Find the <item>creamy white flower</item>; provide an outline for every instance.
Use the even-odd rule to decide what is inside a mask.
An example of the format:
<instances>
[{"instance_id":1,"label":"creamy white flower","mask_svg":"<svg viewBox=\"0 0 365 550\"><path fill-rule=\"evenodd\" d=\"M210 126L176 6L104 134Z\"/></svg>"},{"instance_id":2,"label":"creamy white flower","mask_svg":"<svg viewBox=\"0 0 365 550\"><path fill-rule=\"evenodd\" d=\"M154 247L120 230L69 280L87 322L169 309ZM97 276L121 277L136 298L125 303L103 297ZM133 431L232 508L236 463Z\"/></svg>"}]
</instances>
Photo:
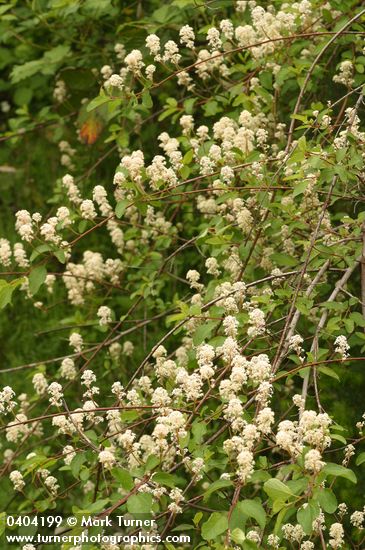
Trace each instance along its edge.
<instances>
[{"instance_id":1,"label":"creamy white flower","mask_svg":"<svg viewBox=\"0 0 365 550\"><path fill-rule=\"evenodd\" d=\"M99 322L100 326L104 326L107 325L112 322L112 312L110 308L106 306L100 306L98 310L97 315L99 318Z\"/></svg>"}]
</instances>

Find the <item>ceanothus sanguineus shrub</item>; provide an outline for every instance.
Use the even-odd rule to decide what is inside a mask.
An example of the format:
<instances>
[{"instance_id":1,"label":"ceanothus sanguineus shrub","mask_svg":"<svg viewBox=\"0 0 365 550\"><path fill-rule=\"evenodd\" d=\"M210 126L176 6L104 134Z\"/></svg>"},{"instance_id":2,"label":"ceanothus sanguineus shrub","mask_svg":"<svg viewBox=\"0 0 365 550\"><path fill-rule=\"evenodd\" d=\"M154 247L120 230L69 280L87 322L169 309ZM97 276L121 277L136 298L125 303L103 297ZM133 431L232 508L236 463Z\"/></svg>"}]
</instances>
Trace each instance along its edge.
<instances>
[{"instance_id":1,"label":"ceanothus sanguineus shrub","mask_svg":"<svg viewBox=\"0 0 365 550\"><path fill-rule=\"evenodd\" d=\"M337 380L358 367L364 347L365 273L363 266L364 219L362 198L365 133L362 128L365 53L361 6L304 0L270 5L238 1L229 6L196 9L193 2L171 2L171 15L145 35L141 47L128 49L118 40L109 63L94 69L101 93L81 100L82 125L58 143L62 175L55 183L51 201L41 212L19 207L15 214L15 239L3 234L0 244L1 278L0 299L6 315L13 297L21 316L23 303L32 303L45 328L51 319L63 328L62 335L52 330L47 338L60 342L62 353L30 364L9 365L10 381L0 392L3 468L7 494L13 496L8 511L83 511L101 515L112 508L120 513L153 512L158 533L185 532L191 536L191 548L299 548L362 548L364 515L361 484L364 411L359 412L356 425L341 427L330 392L341 396ZM89 145L102 138L101 160L115 172L112 179L98 173L98 163L84 176L78 161L84 154L85 135ZM71 94L60 70L54 79L53 102L62 106ZM103 157L111 143L119 156L119 163ZM17 376L24 369L28 384ZM120 548L106 543L101 548Z\"/></svg>"}]
</instances>

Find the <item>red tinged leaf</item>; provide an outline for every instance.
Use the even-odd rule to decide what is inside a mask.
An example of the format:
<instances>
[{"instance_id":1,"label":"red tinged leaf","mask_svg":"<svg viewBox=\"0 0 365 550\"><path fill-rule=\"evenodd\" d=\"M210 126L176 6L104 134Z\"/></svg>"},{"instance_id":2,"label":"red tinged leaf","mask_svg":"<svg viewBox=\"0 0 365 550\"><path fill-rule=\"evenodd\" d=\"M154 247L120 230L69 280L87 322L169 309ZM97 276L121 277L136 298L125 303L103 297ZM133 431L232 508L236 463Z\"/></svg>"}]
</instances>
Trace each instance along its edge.
<instances>
[{"instance_id":1,"label":"red tinged leaf","mask_svg":"<svg viewBox=\"0 0 365 550\"><path fill-rule=\"evenodd\" d=\"M103 127L101 120L96 118L97 117L92 116L85 121L81 126L80 131L80 137L84 143L90 145L94 144L100 135L102 131Z\"/></svg>"}]
</instances>

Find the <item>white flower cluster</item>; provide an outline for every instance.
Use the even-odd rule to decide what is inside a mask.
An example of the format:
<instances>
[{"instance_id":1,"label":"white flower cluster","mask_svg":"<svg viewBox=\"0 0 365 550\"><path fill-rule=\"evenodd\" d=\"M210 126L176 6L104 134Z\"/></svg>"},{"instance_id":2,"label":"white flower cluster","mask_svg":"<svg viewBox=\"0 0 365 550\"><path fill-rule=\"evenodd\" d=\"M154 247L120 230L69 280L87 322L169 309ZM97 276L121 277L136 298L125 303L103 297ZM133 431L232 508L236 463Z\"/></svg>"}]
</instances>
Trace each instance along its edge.
<instances>
[{"instance_id":1,"label":"white flower cluster","mask_svg":"<svg viewBox=\"0 0 365 550\"><path fill-rule=\"evenodd\" d=\"M339 354L340 354L343 359L347 358L349 355L350 346L348 344L346 336L342 335L339 335L335 340L335 352Z\"/></svg>"},{"instance_id":2,"label":"white flower cluster","mask_svg":"<svg viewBox=\"0 0 365 550\"><path fill-rule=\"evenodd\" d=\"M0 392L0 413L5 413L5 414L13 410L16 405L16 402L12 400L15 396L15 393L11 387L9 386L5 386Z\"/></svg>"},{"instance_id":3,"label":"white flower cluster","mask_svg":"<svg viewBox=\"0 0 365 550\"><path fill-rule=\"evenodd\" d=\"M291 456L296 457L304 450L304 445L308 444L315 448L308 451L305 457L305 468L317 474L325 464L321 460L321 452L331 445L331 439L329 433L329 426L333 423L326 413L317 413L312 410L306 410L302 412L299 422L289 420L285 420L279 423L276 438L277 445L282 449L288 452Z\"/></svg>"},{"instance_id":4,"label":"white flower cluster","mask_svg":"<svg viewBox=\"0 0 365 550\"><path fill-rule=\"evenodd\" d=\"M71 347L76 351L74 352L81 352L83 348L83 340L82 336L78 333L74 332L70 334L69 339L69 343Z\"/></svg>"},{"instance_id":5,"label":"white flower cluster","mask_svg":"<svg viewBox=\"0 0 365 550\"><path fill-rule=\"evenodd\" d=\"M11 248L10 243L7 239L1 238L0 241L0 262L3 266L7 267L7 266L11 265L11 260L12 252Z\"/></svg>"},{"instance_id":6,"label":"white flower cluster","mask_svg":"<svg viewBox=\"0 0 365 550\"><path fill-rule=\"evenodd\" d=\"M116 463L116 459L112 448L110 446L109 448L104 450L100 451L98 458L99 462L101 463L104 468L109 469L113 468Z\"/></svg>"},{"instance_id":7,"label":"white flower cluster","mask_svg":"<svg viewBox=\"0 0 365 550\"><path fill-rule=\"evenodd\" d=\"M97 315L99 318L99 322L100 326L105 326L112 322L112 312L110 308L106 306L100 306L98 310Z\"/></svg>"},{"instance_id":8,"label":"white flower cluster","mask_svg":"<svg viewBox=\"0 0 365 550\"><path fill-rule=\"evenodd\" d=\"M35 391L37 395L44 395L46 392L48 388L48 383L46 378L43 373L37 373L33 376L32 381L32 383Z\"/></svg>"},{"instance_id":9,"label":"white flower cluster","mask_svg":"<svg viewBox=\"0 0 365 550\"><path fill-rule=\"evenodd\" d=\"M66 379L67 380L73 380L76 378L77 374L77 370L76 370L74 361L70 357L66 357L68 358L63 359L61 364L60 371L60 375L61 377Z\"/></svg>"},{"instance_id":10,"label":"white flower cluster","mask_svg":"<svg viewBox=\"0 0 365 550\"><path fill-rule=\"evenodd\" d=\"M289 340L289 349L295 351L295 352L300 358L304 350L302 347L303 339L299 334L294 334L296 335L291 336Z\"/></svg>"},{"instance_id":11,"label":"white flower cluster","mask_svg":"<svg viewBox=\"0 0 365 550\"><path fill-rule=\"evenodd\" d=\"M62 405L63 394L63 390L61 385L57 382L53 382L48 386L47 391L50 396L49 400L51 405L53 405L59 407Z\"/></svg>"},{"instance_id":12,"label":"white flower cluster","mask_svg":"<svg viewBox=\"0 0 365 550\"><path fill-rule=\"evenodd\" d=\"M354 82L353 76L354 70L353 64L351 60L345 60L340 63L339 70L339 74L334 75L333 80L335 83L339 83L349 88L351 88Z\"/></svg>"},{"instance_id":13,"label":"white flower cluster","mask_svg":"<svg viewBox=\"0 0 365 550\"><path fill-rule=\"evenodd\" d=\"M13 484L16 491L22 491L22 490L25 486L25 482L23 478L23 475L17 470L13 470L10 474L9 476L10 480Z\"/></svg>"},{"instance_id":14,"label":"white flower cluster","mask_svg":"<svg viewBox=\"0 0 365 550\"><path fill-rule=\"evenodd\" d=\"M336 550L342 546L344 541L344 530L342 524L337 522L338 523L334 523L330 526L329 533L330 537L329 543L330 547Z\"/></svg>"},{"instance_id":15,"label":"white flower cluster","mask_svg":"<svg viewBox=\"0 0 365 550\"><path fill-rule=\"evenodd\" d=\"M77 264L73 262L68 262L62 278L67 290L69 302L74 305L82 305L85 300L85 295L92 292L95 288L96 284L110 281L113 284L118 284L120 275L124 267L120 259L115 259L109 258L104 261L103 257L100 253L87 250L83 253L82 262Z\"/></svg>"}]
</instances>

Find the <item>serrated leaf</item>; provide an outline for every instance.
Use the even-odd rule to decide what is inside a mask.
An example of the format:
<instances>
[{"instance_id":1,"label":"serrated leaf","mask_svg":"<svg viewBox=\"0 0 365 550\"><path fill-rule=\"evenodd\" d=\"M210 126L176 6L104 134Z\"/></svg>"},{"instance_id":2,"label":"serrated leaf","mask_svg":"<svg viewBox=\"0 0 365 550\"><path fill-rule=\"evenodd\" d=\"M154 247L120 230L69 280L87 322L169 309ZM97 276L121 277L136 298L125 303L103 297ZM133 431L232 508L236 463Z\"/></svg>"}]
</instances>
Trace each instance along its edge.
<instances>
[{"instance_id":1,"label":"serrated leaf","mask_svg":"<svg viewBox=\"0 0 365 550\"><path fill-rule=\"evenodd\" d=\"M307 149L306 137L303 135L298 139L297 146L300 152L305 153Z\"/></svg>"},{"instance_id":2,"label":"serrated leaf","mask_svg":"<svg viewBox=\"0 0 365 550\"><path fill-rule=\"evenodd\" d=\"M354 322L352 319L344 319L344 323L346 330L348 333L352 333L353 332L355 323Z\"/></svg>"}]
</instances>

